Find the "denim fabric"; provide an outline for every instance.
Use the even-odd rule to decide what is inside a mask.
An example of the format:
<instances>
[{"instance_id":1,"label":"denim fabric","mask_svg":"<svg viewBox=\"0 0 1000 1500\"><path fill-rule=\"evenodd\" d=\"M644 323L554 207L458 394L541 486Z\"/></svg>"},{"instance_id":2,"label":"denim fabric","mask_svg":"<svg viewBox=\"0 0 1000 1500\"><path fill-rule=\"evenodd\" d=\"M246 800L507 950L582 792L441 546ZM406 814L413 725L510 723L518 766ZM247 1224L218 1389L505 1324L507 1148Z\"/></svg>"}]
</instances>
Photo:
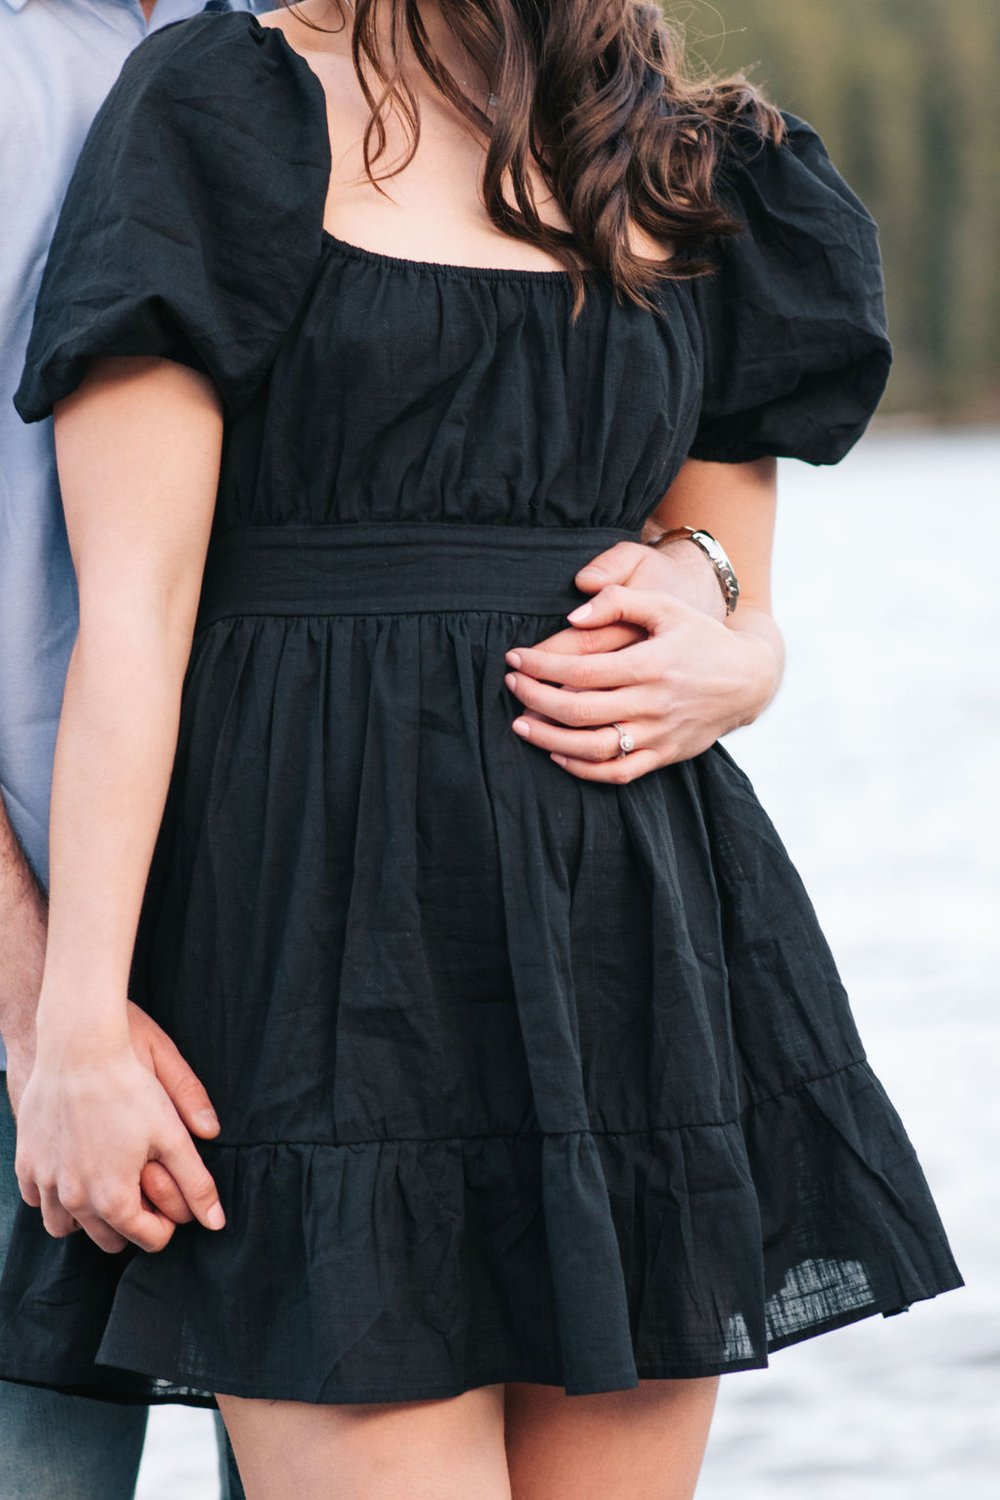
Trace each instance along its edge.
<instances>
[{"instance_id":1,"label":"denim fabric","mask_svg":"<svg viewBox=\"0 0 1000 1500\"><path fill-rule=\"evenodd\" d=\"M147 1422L147 1407L121 1406L0 1381L0 1452L3 1456L2 1500L127 1500L133 1496ZM0 1072L0 1262L5 1252L19 1194L14 1172L15 1128L6 1090L6 1075Z\"/></svg>"}]
</instances>

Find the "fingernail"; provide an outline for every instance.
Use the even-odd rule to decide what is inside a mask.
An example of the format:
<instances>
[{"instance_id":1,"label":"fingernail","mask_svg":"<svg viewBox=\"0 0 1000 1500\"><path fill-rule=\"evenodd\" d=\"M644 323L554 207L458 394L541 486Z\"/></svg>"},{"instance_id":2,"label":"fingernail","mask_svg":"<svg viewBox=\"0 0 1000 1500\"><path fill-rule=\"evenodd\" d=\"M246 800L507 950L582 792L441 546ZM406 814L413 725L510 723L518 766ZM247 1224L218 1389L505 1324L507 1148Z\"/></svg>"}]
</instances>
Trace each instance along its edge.
<instances>
[{"instance_id":1,"label":"fingernail","mask_svg":"<svg viewBox=\"0 0 1000 1500\"><path fill-rule=\"evenodd\" d=\"M206 1217L207 1226L214 1230L220 1230L225 1226L226 1220L224 1212L220 1203L216 1202L208 1211Z\"/></svg>"},{"instance_id":2,"label":"fingernail","mask_svg":"<svg viewBox=\"0 0 1000 1500\"><path fill-rule=\"evenodd\" d=\"M196 1118L198 1125L202 1128L208 1130L216 1130L220 1128L220 1121L214 1109L206 1108L197 1113Z\"/></svg>"},{"instance_id":3,"label":"fingernail","mask_svg":"<svg viewBox=\"0 0 1000 1500\"><path fill-rule=\"evenodd\" d=\"M559 765L564 767L567 763L567 757L556 753L551 753L550 758Z\"/></svg>"},{"instance_id":4,"label":"fingernail","mask_svg":"<svg viewBox=\"0 0 1000 1500\"><path fill-rule=\"evenodd\" d=\"M604 568L595 564L588 564L579 570L579 573L589 573L601 576L607 576Z\"/></svg>"},{"instance_id":5,"label":"fingernail","mask_svg":"<svg viewBox=\"0 0 1000 1500\"><path fill-rule=\"evenodd\" d=\"M524 718L519 718L513 721L512 726L515 732L526 738L530 733L529 724Z\"/></svg>"},{"instance_id":6,"label":"fingernail","mask_svg":"<svg viewBox=\"0 0 1000 1500\"><path fill-rule=\"evenodd\" d=\"M516 684L516 676L512 673L507 673L504 678L505 684L512 692Z\"/></svg>"},{"instance_id":7,"label":"fingernail","mask_svg":"<svg viewBox=\"0 0 1000 1500\"><path fill-rule=\"evenodd\" d=\"M586 602L567 614L566 618L572 621L579 620L587 617L592 611L593 606L590 602Z\"/></svg>"},{"instance_id":8,"label":"fingernail","mask_svg":"<svg viewBox=\"0 0 1000 1500\"><path fill-rule=\"evenodd\" d=\"M520 670L522 663L520 655L516 651L512 650L506 653L505 659L509 665Z\"/></svg>"}]
</instances>

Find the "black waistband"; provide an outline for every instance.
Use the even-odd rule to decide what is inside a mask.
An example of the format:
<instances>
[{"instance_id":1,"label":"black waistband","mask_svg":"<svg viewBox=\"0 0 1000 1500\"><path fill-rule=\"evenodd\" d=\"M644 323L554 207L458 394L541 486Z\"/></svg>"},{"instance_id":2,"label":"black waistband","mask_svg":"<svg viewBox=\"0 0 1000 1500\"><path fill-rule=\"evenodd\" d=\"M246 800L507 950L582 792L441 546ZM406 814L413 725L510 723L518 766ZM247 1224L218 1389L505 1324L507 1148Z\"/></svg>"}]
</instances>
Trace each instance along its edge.
<instances>
[{"instance_id":1,"label":"black waistband","mask_svg":"<svg viewBox=\"0 0 1000 1500\"><path fill-rule=\"evenodd\" d=\"M209 547L197 627L229 616L251 614L375 614L407 612L496 610L530 614L564 614L588 596L574 586L574 574L597 554L620 540L640 541L640 531L616 527L572 528L425 522L238 527L218 534Z\"/></svg>"}]
</instances>

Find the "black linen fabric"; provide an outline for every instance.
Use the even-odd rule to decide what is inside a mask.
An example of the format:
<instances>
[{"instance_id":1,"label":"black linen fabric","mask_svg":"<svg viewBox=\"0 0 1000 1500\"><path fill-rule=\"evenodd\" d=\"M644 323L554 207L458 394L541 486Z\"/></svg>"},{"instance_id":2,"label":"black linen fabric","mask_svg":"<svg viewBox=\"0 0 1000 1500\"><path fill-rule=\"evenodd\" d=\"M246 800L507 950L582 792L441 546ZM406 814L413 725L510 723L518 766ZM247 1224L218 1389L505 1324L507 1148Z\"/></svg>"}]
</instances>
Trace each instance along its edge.
<instances>
[{"instance_id":1,"label":"black linen fabric","mask_svg":"<svg viewBox=\"0 0 1000 1500\"><path fill-rule=\"evenodd\" d=\"M207 1085L223 1120L220 1139L200 1147L220 1186L227 1229L181 1226L164 1252L106 1256L81 1235L56 1242L23 1206L0 1287L0 1376L113 1399L211 1403L214 1393L323 1402L429 1399L505 1380L554 1383L575 1394L761 1366L777 1348L962 1285L929 1189L900 1119L872 1071L813 905L750 784L722 745L619 787L574 779L509 730L519 705L504 686L504 651L562 628L582 563L616 539L633 539L690 453L730 461L772 451L829 463L864 431L889 367L875 229L801 121L783 147L735 141L723 172L747 223L709 282L664 284L654 313L618 302L606 277L589 271L585 313L574 327L565 273L443 266L352 247L321 228L330 152L322 87L281 35L242 15L207 15L161 31L134 52L91 131L61 217L16 403L25 420L42 419L100 353L165 353L211 375L226 409L222 472L173 770L137 933L129 993L165 1027Z\"/></svg>"},{"instance_id":2,"label":"black linen fabric","mask_svg":"<svg viewBox=\"0 0 1000 1500\"><path fill-rule=\"evenodd\" d=\"M261 382L296 311L320 252L324 200L329 178L328 150L315 130L314 97L307 76L289 71L286 60L261 36L259 45L232 47L232 30L211 14L193 27L181 22L162 28L131 53L85 138L47 258L16 408L29 422L47 414L53 402L77 388L89 359L101 355L158 354L210 374L229 413L239 410ZM274 90L283 107L255 110L253 100ZM242 190L231 174L241 160L253 178Z\"/></svg>"},{"instance_id":3,"label":"black linen fabric","mask_svg":"<svg viewBox=\"0 0 1000 1500\"><path fill-rule=\"evenodd\" d=\"M689 455L712 461L743 462L771 455L800 458L815 464L837 462L853 446L884 391L891 359L885 328L884 291L877 231L871 216L834 167L819 136L806 123L785 112L788 137L780 150L767 146L749 126L736 126L722 159L718 182L720 195L745 226L743 232L716 243L717 274L694 284L694 294L706 333L704 393L699 424Z\"/></svg>"}]
</instances>

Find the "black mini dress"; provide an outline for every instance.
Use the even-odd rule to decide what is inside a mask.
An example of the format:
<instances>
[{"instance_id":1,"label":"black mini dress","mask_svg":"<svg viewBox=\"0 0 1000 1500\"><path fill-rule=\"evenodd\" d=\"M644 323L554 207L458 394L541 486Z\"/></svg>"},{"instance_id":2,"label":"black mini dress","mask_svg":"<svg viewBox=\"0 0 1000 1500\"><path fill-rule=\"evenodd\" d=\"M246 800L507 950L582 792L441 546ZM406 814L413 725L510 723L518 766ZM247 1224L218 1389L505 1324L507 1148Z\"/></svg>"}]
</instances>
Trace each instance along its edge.
<instances>
[{"instance_id":1,"label":"black mini dress","mask_svg":"<svg viewBox=\"0 0 1000 1500\"><path fill-rule=\"evenodd\" d=\"M484 269L409 260L349 245L322 229L331 158L322 86L282 35L245 14L208 14L161 29L134 51L90 131L57 226L16 405L26 421L44 418L99 354L161 354L209 373L225 404L224 448L216 515L182 704L178 749L135 942L130 995L168 1031L206 1084L223 1122L219 1140L201 1147L228 1215L223 1232L181 1226L163 1252L105 1254L82 1234L56 1241L22 1204L1 1286L0 1376L120 1400L210 1402L213 1393L342 1403L447 1397L490 1382L542 1381L577 1395L766 1365L770 1351L876 1313L890 1315L962 1283L911 1141L870 1067L810 899L747 779L722 745L619 786L579 780L514 734L504 652L563 628L579 566L617 539L635 539L687 456L734 462L771 454L835 463L863 432L889 370L876 228L808 126L790 116L787 143L766 145L741 123L726 148L718 183L746 227L718 246L715 276L660 285L655 311L618 300L605 273L588 269L585 311L573 326L570 276L560 270Z\"/></svg>"}]
</instances>

